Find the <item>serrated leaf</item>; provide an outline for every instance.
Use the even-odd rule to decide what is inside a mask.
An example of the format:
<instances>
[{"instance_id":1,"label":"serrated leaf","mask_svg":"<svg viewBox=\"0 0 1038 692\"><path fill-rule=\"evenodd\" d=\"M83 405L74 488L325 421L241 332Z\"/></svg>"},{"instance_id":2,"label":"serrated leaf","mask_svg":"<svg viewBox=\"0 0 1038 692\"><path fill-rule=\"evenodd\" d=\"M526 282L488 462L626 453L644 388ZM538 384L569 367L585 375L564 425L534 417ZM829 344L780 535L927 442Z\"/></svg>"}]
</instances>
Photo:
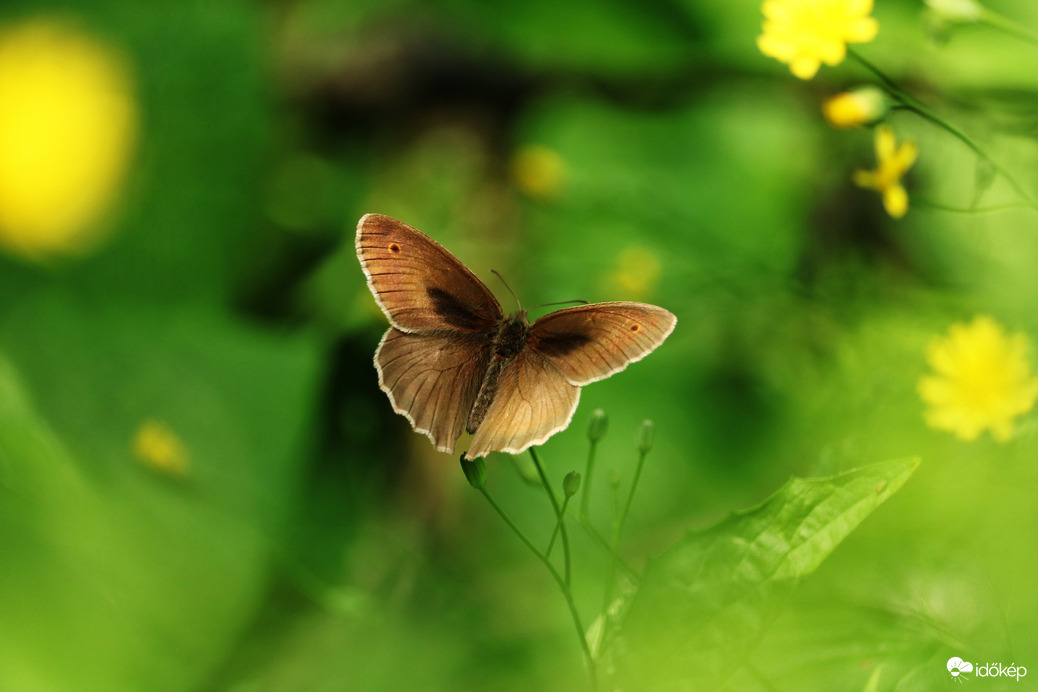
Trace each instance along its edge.
<instances>
[{"instance_id":1,"label":"serrated leaf","mask_svg":"<svg viewBox=\"0 0 1038 692\"><path fill-rule=\"evenodd\" d=\"M917 459L883 462L828 478L793 479L759 506L733 514L712 528L690 533L659 558L650 563L625 620L617 664L625 687L643 689L707 689L720 683L737 668L774 619L782 602L799 578L811 573L867 516L904 484L919 463Z\"/></svg>"}]
</instances>

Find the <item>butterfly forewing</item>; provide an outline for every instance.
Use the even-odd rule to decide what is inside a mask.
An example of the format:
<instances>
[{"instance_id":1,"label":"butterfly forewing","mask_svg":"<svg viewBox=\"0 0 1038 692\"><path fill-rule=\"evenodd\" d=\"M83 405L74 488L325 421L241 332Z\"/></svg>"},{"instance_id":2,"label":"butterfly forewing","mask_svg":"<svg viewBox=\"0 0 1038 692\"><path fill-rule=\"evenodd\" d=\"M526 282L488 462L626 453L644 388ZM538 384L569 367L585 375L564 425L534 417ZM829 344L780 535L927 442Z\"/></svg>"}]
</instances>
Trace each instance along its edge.
<instances>
[{"instance_id":1,"label":"butterfly forewing","mask_svg":"<svg viewBox=\"0 0 1038 692\"><path fill-rule=\"evenodd\" d=\"M359 221L356 238L358 257L372 293L394 327L406 332L439 329L447 329L473 333L493 330L502 316L501 308L489 289L456 258L443 247L418 230L393 218L377 214L367 214Z\"/></svg>"},{"instance_id":2,"label":"butterfly forewing","mask_svg":"<svg viewBox=\"0 0 1038 692\"><path fill-rule=\"evenodd\" d=\"M537 320L531 328L528 341L531 350L543 356L561 372L569 383L580 386L608 377L647 355L663 342L674 329L676 317L668 311L652 305L630 302L604 302L570 308L551 313Z\"/></svg>"},{"instance_id":3,"label":"butterfly forewing","mask_svg":"<svg viewBox=\"0 0 1038 692\"><path fill-rule=\"evenodd\" d=\"M391 327L386 333L375 355L380 387L387 393L394 409L408 418L415 430L427 435L439 451L451 453L463 428L491 359L491 342L482 334L437 332L411 335Z\"/></svg>"},{"instance_id":4,"label":"butterfly forewing","mask_svg":"<svg viewBox=\"0 0 1038 692\"><path fill-rule=\"evenodd\" d=\"M534 445L541 444L553 434L567 427L577 406L580 390L568 382L561 372L543 357L527 349L520 353L502 370L497 391L485 417L479 425L466 456L470 458L484 456L491 451L501 451L516 454Z\"/></svg>"}]
</instances>

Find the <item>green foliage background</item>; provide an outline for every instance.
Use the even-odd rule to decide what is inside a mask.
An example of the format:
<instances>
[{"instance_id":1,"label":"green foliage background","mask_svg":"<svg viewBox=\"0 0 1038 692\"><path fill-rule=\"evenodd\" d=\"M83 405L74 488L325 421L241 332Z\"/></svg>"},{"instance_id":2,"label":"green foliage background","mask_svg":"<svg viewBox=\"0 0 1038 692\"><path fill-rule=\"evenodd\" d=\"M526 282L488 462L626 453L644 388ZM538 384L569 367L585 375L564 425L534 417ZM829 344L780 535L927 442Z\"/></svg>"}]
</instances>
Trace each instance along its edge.
<instances>
[{"instance_id":1,"label":"green foliage background","mask_svg":"<svg viewBox=\"0 0 1038 692\"><path fill-rule=\"evenodd\" d=\"M827 476L889 459L921 458L913 477L780 599L729 677L709 679L698 639L655 672L614 661L626 689L863 690L872 675L880 690L943 689L951 656L1038 668L1036 426L1028 414L1011 443L963 442L924 427L916 386L928 341L954 323L983 313L1038 340L1038 213L1028 208L960 214L982 192L982 208L1020 201L957 140L907 111L890 115L898 135L919 141L920 157L909 177L910 213L897 223L884 215L877 196L850 184L851 170L874 165L869 130L833 131L820 118L821 99L870 78L851 61L802 83L754 48L762 16L757 2L506 1L70 2L11 0L0 11L0 26L55 11L128 51L143 112L140 145L109 242L89 257L45 267L0 257L0 689L22 691L580 689L585 679L569 616L548 575L465 482L455 458L437 453L389 409L370 360L385 324L368 293L353 250L353 228L363 212L384 212L423 229L453 251L510 304L487 270L500 270L526 305L576 298L648 300L672 310L680 323L663 348L621 375L585 388L573 425L541 449L552 480L584 467L590 411L606 409L611 429L600 446L591 517L607 530L614 502L609 476L630 482L640 421L654 419L656 434L621 550L633 566L697 541L683 536L766 499L791 476ZM966 130L1038 197L1038 46L977 25L935 42L919 2L878 0L879 38L859 51ZM526 486L508 457L488 460L492 493L537 540L547 540L555 521L542 493ZM166 421L190 450L191 474L175 480L146 469L132 457L133 432L148 417ZM512 158L525 145L547 145L565 162L565 183L551 199L526 196L509 175ZM587 623L600 613L607 558L574 527L575 596ZM661 277L644 295L626 295L610 277L630 247L656 255ZM663 600L633 623L632 658L655 637L684 642L668 629L685 604ZM992 0L990 6L1030 27L1038 27L1038 6L1026 0ZM973 680L985 689L1026 689L1034 683Z\"/></svg>"}]
</instances>

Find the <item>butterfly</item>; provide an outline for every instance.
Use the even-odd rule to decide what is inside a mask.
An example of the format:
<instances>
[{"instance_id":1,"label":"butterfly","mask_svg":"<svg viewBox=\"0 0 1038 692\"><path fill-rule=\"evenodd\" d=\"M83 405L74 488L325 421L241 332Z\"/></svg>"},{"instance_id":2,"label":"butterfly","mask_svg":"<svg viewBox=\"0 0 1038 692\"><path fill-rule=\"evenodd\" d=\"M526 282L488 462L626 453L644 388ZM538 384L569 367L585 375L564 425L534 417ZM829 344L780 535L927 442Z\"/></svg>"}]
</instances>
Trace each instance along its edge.
<instances>
[{"instance_id":1,"label":"butterfly","mask_svg":"<svg viewBox=\"0 0 1038 692\"><path fill-rule=\"evenodd\" d=\"M463 430L475 434L465 457L472 460L495 450L515 454L542 443L568 425L577 406L581 387L614 374L656 349L674 329L677 319L671 312L653 305L622 301L587 304L551 312L530 324L525 309L506 316L490 290L463 263L428 235L387 215L367 214L357 223L356 252L372 294L391 324L376 350L374 361L380 387L396 412L406 417L416 432L425 434L439 451L451 453Z\"/></svg>"}]
</instances>

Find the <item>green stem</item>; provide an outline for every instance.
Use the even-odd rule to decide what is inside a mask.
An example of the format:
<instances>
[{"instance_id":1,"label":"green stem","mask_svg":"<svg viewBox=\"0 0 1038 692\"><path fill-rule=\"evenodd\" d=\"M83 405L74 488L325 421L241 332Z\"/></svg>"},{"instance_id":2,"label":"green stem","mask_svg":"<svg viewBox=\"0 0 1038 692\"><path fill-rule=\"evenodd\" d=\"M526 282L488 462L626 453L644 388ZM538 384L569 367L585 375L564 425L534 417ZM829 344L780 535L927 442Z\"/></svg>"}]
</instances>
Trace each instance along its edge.
<instances>
[{"instance_id":1,"label":"green stem","mask_svg":"<svg viewBox=\"0 0 1038 692\"><path fill-rule=\"evenodd\" d=\"M979 19L982 22L995 29L1000 30L1030 43L1038 45L1038 32L1011 20L983 6Z\"/></svg>"},{"instance_id":2,"label":"green stem","mask_svg":"<svg viewBox=\"0 0 1038 692\"><path fill-rule=\"evenodd\" d=\"M561 513L557 520L552 536L546 551L546 556L550 557L555 541L559 534L563 523L561 518L565 515L569 503L570 497L566 496L563 501L561 508Z\"/></svg>"},{"instance_id":3,"label":"green stem","mask_svg":"<svg viewBox=\"0 0 1038 692\"><path fill-rule=\"evenodd\" d=\"M1008 171L999 163L991 158L972 137L954 125L946 121L928 106L903 90L878 68L855 51L848 48L848 54L876 76L883 84L894 99L898 101L900 106L913 112L936 125L961 141L978 156L989 163L1010 185L1017 194L1024 200L1030 208L1038 209L1038 205Z\"/></svg>"},{"instance_id":4,"label":"green stem","mask_svg":"<svg viewBox=\"0 0 1038 692\"><path fill-rule=\"evenodd\" d=\"M568 537L568 533L564 524L562 511L557 498L549 482L534 448L532 446L529 451L534 462L536 468L553 507L561 533L563 546L565 582L568 588L571 580L570 559L570 551Z\"/></svg>"},{"instance_id":5,"label":"green stem","mask_svg":"<svg viewBox=\"0 0 1038 692\"><path fill-rule=\"evenodd\" d=\"M611 552L614 556L618 554L620 540L640 477L646 456L648 451L640 451L636 472L631 484L626 501L622 510L614 521L614 529L610 547ZM608 610L612 597L615 581L617 562L615 558L611 562L604 595L603 611L604 615ZM618 498L614 492L614 507L617 503Z\"/></svg>"},{"instance_id":6,"label":"green stem","mask_svg":"<svg viewBox=\"0 0 1038 692\"><path fill-rule=\"evenodd\" d=\"M590 679L592 692L597 688L595 664L586 637L585 630L580 619L569 585L559 574L546 555L541 553L493 499L485 488L481 488L480 491L500 517L528 548L545 566L558 585L564 596L574 624L576 628Z\"/></svg>"},{"instance_id":7,"label":"green stem","mask_svg":"<svg viewBox=\"0 0 1038 692\"><path fill-rule=\"evenodd\" d=\"M929 208L937 210L955 213L970 214L983 214L996 213L1023 208L1032 208L1028 204L1020 202L987 207L971 208L962 208L931 201L920 198L913 198L913 203L916 207Z\"/></svg>"},{"instance_id":8,"label":"green stem","mask_svg":"<svg viewBox=\"0 0 1038 692\"><path fill-rule=\"evenodd\" d=\"M587 461L581 503L580 516L584 518L589 518L589 509L590 491L595 458L597 446L597 441L591 441L590 446L589 453Z\"/></svg>"},{"instance_id":9,"label":"green stem","mask_svg":"<svg viewBox=\"0 0 1038 692\"><path fill-rule=\"evenodd\" d=\"M638 580L637 574L634 570L616 551L612 549L609 543L595 527L586 519L575 516L579 524L584 528L588 535L596 541L600 546L604 550L615 560L618 566L621 567L631 581L636 584Z\"/></svg>"},{"instance_id":10,"label":"green stem","mask_svg":"<svg viewBox=\"0 0 1038 692\"><path fill-rule=\"evenodd\" d=\"M636 468L636 472L630 488L626 502L615 529L613 540L614 546L618 548L620 537L626 521L640 477L646 456L647 452L639 452L639 460Z\"/></svg>"}]
</instances>

